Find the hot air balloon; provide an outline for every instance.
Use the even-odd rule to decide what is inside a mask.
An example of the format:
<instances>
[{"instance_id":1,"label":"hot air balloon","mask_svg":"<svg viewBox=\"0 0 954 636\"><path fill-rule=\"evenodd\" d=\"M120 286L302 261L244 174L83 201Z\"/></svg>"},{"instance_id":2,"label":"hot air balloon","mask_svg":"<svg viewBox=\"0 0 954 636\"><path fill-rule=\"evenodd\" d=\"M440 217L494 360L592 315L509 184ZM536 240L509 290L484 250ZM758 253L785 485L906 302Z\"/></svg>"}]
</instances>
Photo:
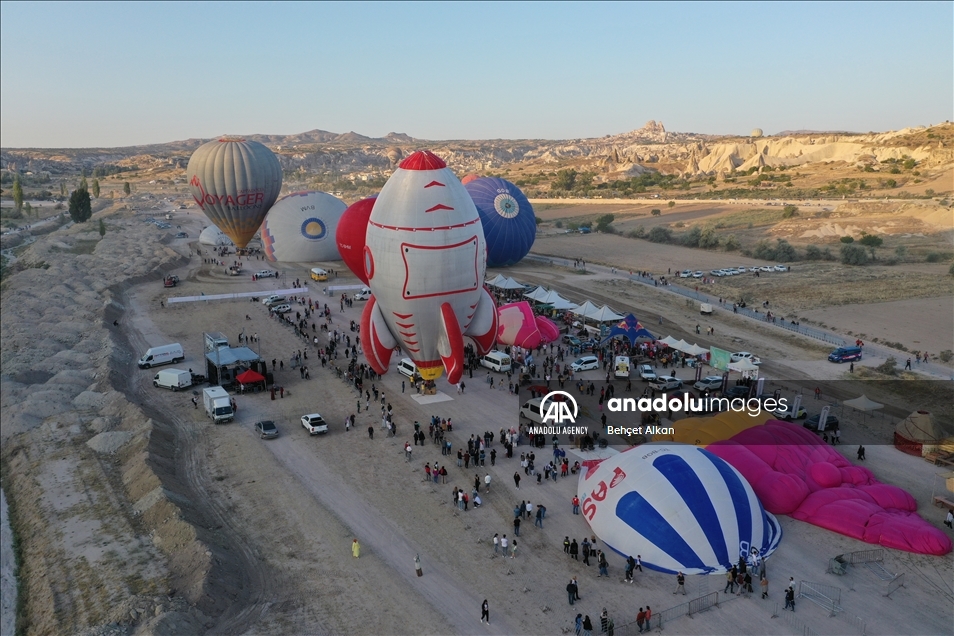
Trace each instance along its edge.
<instances>
[{"instance_id":1,"label":"hot air balloon","mask_svg":"<svg viewBox=\"0 0 954 636\"><path fill-rule=\"evenodd\" d=\"M764 557L772 553L781 541L782 530L774 516L764 510L751 486L735 468L712 453L693 446L669 443L640 445L593 465L588 462L580 475L579 490L583 515L606 545L623 556L641 555L643 563L654 570L671 573L701 574L726 571L743 556L748 556L754 547Z\"/></svg>"},{"instance_id":2,"label":"hot air balloon","mask_svg":"<svg viewBox=\"0 0 954 636\"><path fill-rule=\"evenodd\" d=\"M461 183L465 185L480 178L478 174L473 173L469 173L461 179Z\"/></svg>"},{"instance_id":3,"label":"hot air balloon","mask_svg":"<svg viewBox=\"0 0 954 636\"><path fill-rule=\"evenodd\" d=\"M336 232L336 243L341 258L347 266L364 284L368 285L368 278L364 269L364 250L368 225L376 197L371 197L354 203L345 210L339 221Z\"/></svg>"},{"instance_id":4,"label":"hot air balloon","mask_svg":"<svg viewBox=\"0 0 954 636\"><path fill-rule=\"evenodd\" d=\"M498 311L498 329L497 342L502 344L519 346L528 349L533 349L542 344L555 341L559 338L559 327L546 317L534 315L530 304L525 301L499 306Z\"/></svg>"},{"instance_id":5,"label":"hot air balloon","mask_svg":"<svg viewBox=\"0 0 954 636\"><path fill-rule=\"evenodd\" d=\"M213 223L229 236L237 247L244 248L259 229L266 214L279 195L282 182L282 169L276 156L261 143L241 139L223 138L201 145L193 154L188 164L186 176L195 201Z\"/></svg>"},{"instance_id":6,"label":"hot air balloon","mask_svg":"<svg viewBox=\"0 0 954 636\"><path fill-rule=\"evenodd\" d=\"M374 205L368 224L364 254L364 268L372 294L362 314L360 331L363 350L370 365L379 374L385 373L395 348L399 346L406 351L425 380L434 381L446 370L449 382L456 383L462 377L465 361L464 338L469 338L481 356L490 350L497 335L497 311L493 298L483 285L486 266L484 237L480 219L470 196L442 159L427 151L417 151L403 160L384 186Z\"/></svg>"},{"instance_id":7,"label":"hot air balloon","mask_svg":"<svg viewBox=\"0 0 954 636\"><path fill-rule=\"evenodd\" d=\"M340 256L335 239L338 223L347 206L343 201L325 192L310 191L290 194L277 201L269 211L262 227L262 240L266 257L271 261L294 262L306 262L340 260Z\"/></svg>"},{"instance_id":8,"label":"hot air balloon","mask_svg":"<svg viewBox=\"0 0 954 636\"><path fill-rule=\"evenodd\" d=\"M212 225L203 229L199 236L199 240L200 244L215 246L233 246L232 241L217 227Z\"/></svg>"},{"instance_id":9,"label":"hot air balloon","mask_svg":"<svg viewBox=\"0 0 954 636\"><path fill-rule=\"evenodd\" d=\"M532 207L526 197L518 187L503 179L492 177L484 177L467 182L465 187L470 194L481 218L487 243L487 263L489 267L508 267L520 261L529 251L534 241L536 232L536 221Z\"/></svg>"}]
</instances>

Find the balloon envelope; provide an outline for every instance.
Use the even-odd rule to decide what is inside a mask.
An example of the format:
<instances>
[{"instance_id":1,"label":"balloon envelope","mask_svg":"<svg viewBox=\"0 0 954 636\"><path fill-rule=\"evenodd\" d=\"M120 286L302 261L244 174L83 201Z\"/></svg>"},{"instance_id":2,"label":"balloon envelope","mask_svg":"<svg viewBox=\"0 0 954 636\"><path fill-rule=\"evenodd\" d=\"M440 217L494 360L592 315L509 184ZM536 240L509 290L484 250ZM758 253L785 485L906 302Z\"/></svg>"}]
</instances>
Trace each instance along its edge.
<instances>
[{"instance_id":1,"label":"balloon envelope","mask_svg":"<svg viewBox=\"0 0 954 636\"><path fill-rule=\"evenodd\" d=\"M536 221L532 207L526 197L518 187L506 180L493 177L483 177L465 183L465 187L470 194L478 211L484 230L488 250L487 263L489 267L505 267L517 263L528 253L534 241L536 232Z\"/></svg>"},{"instance_id":2,"label":"balloon envelope","mask_svg":"<svg viewBox=\"0 0 954 636\"><path fill-rule=\"evenodd\" d=\"M598 536L613 550L626 557L639 554L648 567L664 572L694 574L726 571L755 547L763 557L773 553L781 539L781 528L774 516L765 511L748 482L729 463L700 448L680 444L643 444L611 457L580 472L579 492L583 513Z\"/></svg>"},{"instance_id":3,"label":"balloon envelope","mask_svg":"<svg viewBox=\"0 0 954 636\"><path fill-rule=\"evenodd\" d=\"M377 197L370 197L354 203L345 210L340 219L336 231L336 242L341 258L347 266L361 281L367 285L369 281L364 269L364 250L368 225L373 207Z\"/></svg>"},{"instance_id":4,"label":"balloon envelope","mask_svg":"<svg viewBox=\"0 0 954 636\"><path fill-rule=\"evenodd\" d=\"M232 246L233 244L229 237L222 232L217 226L212 225L203 229L199 236L199 240L200 244L215 246Z\"/></svg>"},{"instance_id":5,"label":"balloon envelope","mask_svg":"<svg viewBox=\"0 0 954 636\"><path fill-rule=\"evenodd\" d=\"M187 169L187 178L194 200L212 222L228 236L238 248L244 248L260 227L266 214L279 195L282 181L282 171L278 158L260 142L223 138L203 144L192 154Z\"/></svg>"},{"instance_id":6,"label":"balloon envelope","mask_svg":"<svg viewBox=\"0 0 954 636\"><path fill-rule=\"evenodd\" d=\"M335 238L338 223L347 206L343 201L325 192L310 191L290 194L277 201L268 212L262 229L262 239L266 257L272 261L295 262L306 262L340 260L340 256Z\"/></svg>"}]
</instances>

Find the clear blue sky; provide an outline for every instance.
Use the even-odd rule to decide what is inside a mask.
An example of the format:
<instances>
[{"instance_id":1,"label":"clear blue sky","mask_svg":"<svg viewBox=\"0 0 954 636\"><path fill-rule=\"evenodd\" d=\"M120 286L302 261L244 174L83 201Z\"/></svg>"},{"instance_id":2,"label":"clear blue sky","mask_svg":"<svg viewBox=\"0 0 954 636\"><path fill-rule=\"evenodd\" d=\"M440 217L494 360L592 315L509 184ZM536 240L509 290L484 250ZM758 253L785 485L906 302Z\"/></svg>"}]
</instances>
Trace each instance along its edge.
<instances>
[{"instance_id":1,"label":"clear blue sky","mask_svg":"<svg viewBox=\"0 0 954 636\"><path fill-rule=\"evenodd\" d=\"M755 126L770 134L787 129L881 131L954 119L954 3L614 3L452 4L348 3L336 4L42 3L4 2L0 4L0 146L78 147L131 145L228 134L286 134L315 129L379 136L394 131L425 139L540 138L593 137L636 129L652 118L663 122L668 130L709 133L747 133Z\"/></svg>"}]
</instances>

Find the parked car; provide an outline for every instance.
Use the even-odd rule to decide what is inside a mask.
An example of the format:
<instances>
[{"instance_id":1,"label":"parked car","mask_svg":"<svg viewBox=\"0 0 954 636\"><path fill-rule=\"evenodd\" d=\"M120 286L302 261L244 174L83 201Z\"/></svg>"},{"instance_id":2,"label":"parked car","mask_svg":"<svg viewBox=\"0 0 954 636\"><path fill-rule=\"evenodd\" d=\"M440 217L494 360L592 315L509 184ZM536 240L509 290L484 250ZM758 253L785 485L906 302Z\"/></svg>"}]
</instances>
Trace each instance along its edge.
<instances>
[{"instance_id":1,"label":"parked car","mask_svg":"<svg viewBox=\"0 0 954 636\"><path fill-rule=\"evenodd\" d=\"M780 265L775 265L773 269L778 272L784 272L789 271L789 267L782 265L778 264Z\"/></svg>"},{"instance_id":2,"label":"parked car","mask_svg":"<svg viewBox=\"0 0 954 636\"><path fill-rule=\"evenodd\" d=\"M774 412L775 416L785 421L790 421L794 419L803 419L807 417L807 413L804 407L799 406L796 413L792 413L790 409L779 409Z\"/></svg>"},{"instance_id":3,"label":"parked car","mask_svg":"<svg viewBox=\"0 0 954 636\"><path fill-rule=\"evenodd\" d=\"M807 429L817 431L819 426L820 414L807 418L803 425ZM838 427L839 421L837 417L833 415L829 415L826 420L824 428L824 431L831 431Z\"/></svg>"},{"instance_id":4,"label":"parked car","mask_svg":"<svg viewBox=\"0 0 954 636\"><path fill-rule=\"evenodd\" d=\"M725 276L725 272L724 271L720 269L721 270L712 270L711 269L710 274L716 277L721 277Z\"/></svg>"},{"instance_id":5,"label":"parked car","mask_svg":"<svg viewBox=\"0 0 954 636\"><path fill-rule=\"evenodd\" d=\"M701 270L693 273L692 276L694 278L702 278L704 274L703 273Z\"/></svg>"},{"instance_id":6,"label":"parked car","mask_svg":"<svg viewBox=\"0 0 954 636\"><path fill-rule=\"evenodd\" d=\"M678 276L681 278L688 278L692 277L692 271L690 270L684 270L680 272L679 271Z\"/></svg>"},{"instance_id":7,"label":"parked car","mask_svg":"<svg viewBox=\"0 0 954 636\"><path fill-rule=\"evenodd\" d=\"M658 377L650 381L650 386L657 390L663 391L680 389L684 386L682 380L672 377Z\"/></svg>"},{"instance_id":8,"label":"parked car","mask_svg":"<svg viewBox=\"0 0 954 636\"><path fill-rule=\"evenodd\" d=\"M770 272L774 271L772 267L770 266L764 266L760 267L760 269L761 272Z\"/></svg>"},{"instance_id":9,"label":"parked car","mask_svg":"<svg viewBox=\"0 0 954 636\"><path fill-rule=\"evenodd\" d=\"M737 352L732 354L731 355L731 362L739 362L743 360L747 360L755 365L760 365L761 363L760 359L756 357L752 354L748 352Z\"/></svg>"},{"instance_id":10,"label":"parked car","mask_svg":"<svg viewBox=\"0 0 954 636\"><path fill-rule=\"evenodd\" d=\"M579 372L589 370L600 369L600 364L598 358L595 356L584 356L579 358L570 365L573 372Z\"/></svg>"},{"instance_id":11,"label":"parked car","mask_svg":"<svg viewBox=\"0 0 954 636\"><path fill-rule=\"evenodd\" d=\"M652 381L658 377L653 368L652 365L647 364L643 364L638 366L638 373L640 378L644 381Z\"/></svg>"},{"instance_id":12,"label":"parked car","mask_svg":"<svg viewBox=\"0 0 954 636\"><path fill-rule=\"evenodd\" d=\"M562 342L572 347L578 347L581 345L581 341L577 337L567 334L562 337Z\"/></svg>"},{"instance_id":13,"label":"parked car","mask_svg":"<svg viewBox=\"0 0 954 636\"><path fill-rule=\"evenodd\" d=\"M731 399L738 398L747 398L750 393L750 387L739 385L733 385L723 392L723 396Z\"/></svg>"},{"instance_id":14,"label":"parked car","mask_svg":"<svg viewBox=\"0 0 954 636\"><path fill-rule=\"evenodd\" d=\"M292 309L291 305L287 304L281 304L271 308L270 311L279 314L289 313Z\"/></svg>"},{"instance_id":15,"label":"parked car","mask_svg":"<svg viewBox=\"0 0 954 636\"><path fill-rule=\"evenodd\" d=\"M694 383L693 387L698 390L702 391L707 390L711 391L721 387L723 380L722 376L707 376Z\"/></svg>"},{"instance_id":16,"label":"parked car","mask_svg":"<svg viewBox=\"0 0 954 636\"><path fill-rule=\"evenodd\" d=\"M327 433L328 429L327 424L323 419L321 415L317 413L302 415L301 421L304 428L312 435L323 433Z\"/></svg>"},{"instance_id":17,"label":"parked car","mask_svg":"<svg viewBox=\"0 0 954 636\"><path fill-rule=\"evenodd\" d=\"M188 233L180 231L175 236L175 238L187 238L189 237Z\"/></svg>"},{"instance_id":18,"label":"parked car","mask_svg":"<svg viewBox=\"0 0 954 636\"><path fill-rule=\"evenodd\" d=\"M364 288L354 294L353 299L357 301L364 301L369 300L372 294L370 288Z\"/></svg>"},{"instance_id":19,"label":"parked car","mask_svg":"<svg viewBox=\"0 0 954 636\"><path fill-rule=\"evenodd\" d=\"M268 278L275 277L275 272L272 270L261 270L254 275L258 278Z\"/></svg>"},{"instance_id":20,"label":"parked car","mask_svg":"<svg viewBox=\"0 0 954 636\"><path fill-rule=\"evenodd\" d=\"M278 436L278 430L273 421L265 420L264 421L260 421L255 424L255 432L263 439L270 439Z\"/></svg>"}]
</instances>

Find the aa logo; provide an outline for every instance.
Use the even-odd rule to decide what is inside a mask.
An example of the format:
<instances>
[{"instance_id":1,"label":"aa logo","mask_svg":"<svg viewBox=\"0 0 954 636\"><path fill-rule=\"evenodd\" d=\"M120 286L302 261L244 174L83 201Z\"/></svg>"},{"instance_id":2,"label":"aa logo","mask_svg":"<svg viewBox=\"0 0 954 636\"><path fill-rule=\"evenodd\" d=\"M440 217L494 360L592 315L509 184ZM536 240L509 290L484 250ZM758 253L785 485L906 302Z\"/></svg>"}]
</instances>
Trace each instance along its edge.
<instances>
[{"instance_id":1,"label":"aa logo","mask_svg":"<svg viewBox=\"0 0 954 636\"><path fill-rule=\"evenodd\" d=\"M564 391L553 391L544 396L540 404L540 409L542 416L542 423L556 425L575 424L575 420L578 414L578 407L576 402L572 395Z\"/></svg>"}]
</instances>

